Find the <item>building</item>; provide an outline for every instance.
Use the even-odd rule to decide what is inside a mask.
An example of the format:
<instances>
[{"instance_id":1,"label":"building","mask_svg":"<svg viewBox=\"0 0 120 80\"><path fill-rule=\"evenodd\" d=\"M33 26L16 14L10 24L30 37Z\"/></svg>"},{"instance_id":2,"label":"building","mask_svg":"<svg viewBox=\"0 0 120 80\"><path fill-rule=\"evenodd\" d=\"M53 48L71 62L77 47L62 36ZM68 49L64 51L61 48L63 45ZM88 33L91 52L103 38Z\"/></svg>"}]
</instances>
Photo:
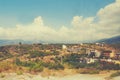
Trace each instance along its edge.
<instances>
[{"instance_id":1,"label":"building","mask_svg":"<svg viewBox=\"0 0 120 80\"><path fill-rule=\"evenodd\" d=\"M97 50L95 50L95 57L98 58L101 56L101 51Z\"/></svg>"},{"instance_id":2,"label":"building","mask_svg":"<svg viewBox=\"0 0 120 80\"><path fill-rule=\"evenodd\" d=\"M115 56L115 52L113 51L107 50L102 52L102 57L107 58L114 58Z\"/></svg>"},{"instance_id":3,"label":"building","mask_svg":"<svg viewBox=\"0 0 120 80\"><path fill-rule=\"evenodd\" d=\"M67 50L67 46L66 45L62 45L62 50Z\"/></svg>"},{"instance_id":4,"label":"building","mask_svg":"<svg viewBox=\"0 0 120 80\"><path fill-rule=\"evenodd\" d=\"M113 49L110 55L110 58L115 58L116 53L115 52Z\"/></svg>"}]
</instances>

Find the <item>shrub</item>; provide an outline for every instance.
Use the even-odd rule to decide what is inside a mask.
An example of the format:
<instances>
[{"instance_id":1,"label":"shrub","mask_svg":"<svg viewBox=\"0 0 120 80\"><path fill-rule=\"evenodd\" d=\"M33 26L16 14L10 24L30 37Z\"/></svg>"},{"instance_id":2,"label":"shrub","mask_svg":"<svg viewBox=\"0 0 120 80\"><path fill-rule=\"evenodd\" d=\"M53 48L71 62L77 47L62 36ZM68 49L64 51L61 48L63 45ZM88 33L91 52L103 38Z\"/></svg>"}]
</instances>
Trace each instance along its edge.
<instances>
[{"instance_id":1,"label":"shrub","mask_svg":"<svg viewBox=\"0 0 120 80\"><path fill-rule=\"evenodd\" d=\"M98 70L92 70L88 73L91 74L99 74L101 72Z\"/></svg>"},{"instance_id":2,"label":"shrub","mask_svg":"<svg viewBox=\"0 0 120 80\"><path fill-rule=\"evenodd\" d=\"M116 72L110 75L110 77L115 77L120 76L120 72L118 72L120 71Z\"/></svg>"},{"instance_id":3,"label":"shrub","mask_svg":"<svg viewBox=\"0 0 120 80\"><path fill-rule=\"evenodd\" d=\"M82 74L99 74L100 71L95 69L86 69L79 72Z\"/></svg>"},{"instance_id":4,"label":"shrub","mask_svg":"<svg viewBox=\"0 0 120 80\"><path fill-rule=\"evenodd\" d=\"M4 78L6 76L4 74L0 74L0 78Z\"/></svg>"},{"instance_id":5,"label":"shrub","mask_svg":"<svg viewBox=\"0 0 120 80\"><path fill-rule=\"evenodd\" d=\"M29 69L32 70L36 72L40 72L43 71L43 66L39 64L35 64L34 66Z\"/></svg>"},{"instance_id":6,"label":"shrub","mask_svg":"<svg viewBox=\"0 0 120 80\"><path fill-rule=\"evenodd\" d=\"M93 62L95 63L86 64L85 67L88 68L94 68L99 69L101 66L99 62Z\"/></svg>"},{"instance_id":7,"label":"shrub","mask_svg":"<svg viewBox=\"0 0 120 80\"><path fill-rule=\"evenodd\" d=\"M22 75L24 73L21 71L17 71L16 74L18 75Z\"/></svg>"},{"instance_id":8,"label":"shrub","mask_svg":"<svg viewBox=\"0 0 120 80\"><path fill-rule=\"evenodd\" d=\"M104 70L120 70L120 65L118 64L116 64L112 62L108 62L102 61L104 62L100 62L101 66L101 69Z\"/></svg>"},{"instance_id":9,"label":"shrub","mask_svg":"<svg viewBox=\"0 0 120 80\"><path fill-rule=\"evenodd\" d=\"M16 66L17 65L21 65L21 62L19 58L16 58L15 61Z\"/></svg>"},{"instance_id":10,"label":"shrub","mask_svg":"<svg viewBox=\"0 0 120 80\"><path fill-rule=\"evenodd\" d=\"M50 69L56 69L54 70L64 69L63 65L62 65L59 63L45 63L44 66Z\"/></svg>"}]
</instances>

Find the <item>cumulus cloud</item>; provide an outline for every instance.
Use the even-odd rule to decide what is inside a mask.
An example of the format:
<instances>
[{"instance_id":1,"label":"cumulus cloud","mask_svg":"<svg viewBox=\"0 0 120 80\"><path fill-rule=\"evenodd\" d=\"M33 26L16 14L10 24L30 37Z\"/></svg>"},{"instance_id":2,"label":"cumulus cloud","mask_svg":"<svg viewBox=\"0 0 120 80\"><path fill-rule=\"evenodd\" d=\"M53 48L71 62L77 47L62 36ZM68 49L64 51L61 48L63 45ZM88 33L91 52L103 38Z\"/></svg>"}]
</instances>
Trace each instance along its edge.
<instances>
[{"instance_id":1,"label":"cumulus cloud","mask_svg":"<svg viewBox=\"0 0 120 80\"><path fill-rule=\"evenodd\" d=\"M112 37L113 36L120 35L120 9L120 0L115 0L117 1L113 3L108 5L105 7L100 9L95 16L88 17L86 18L82 16L74 16L72 21L71 22L72 27L70 28L69 28L66 26L62 26L61 28L57 29L55 29L52 27L45 25L42 17L40 16L36 17L33 21L33 22L27 25L19 24L15 26L17 27L8 28L0 27L0 38L3 39L14 39L31 40L38 41L61 42L81 42L92 41L104 38Z\"/></svg>"},{"instance_id":2,"label":"cumulus cloud","mask_svg":"<svg viewBox=\"0 0 120 80\"><path fill-rule=\"evenodd\" d=\"M74 18L73 16L72 25L75 27L81 27L81 28L85 26L91 26L92 24L91 25L92 21L93 23L94 17L83 18L83 16L75 16Z\"/></svg>"},{"instance_id":3,"label":"cumulus cloud","mask_svg":"<svg viewBox=\"0 0 120 80\"><path fill-rule=\"evenodd\" d=\"M43 26L43 24L44 24L41 16L38 16L38 17L34 19L34 24L37 24Z\"/></svg>"},{"instance_id":4,"label":"cumulus cloud","mask_svg":"<svg viewBox=\"0 0 120 80\"><path fill-rule=\"evenodd\" d=\"M98 16L99 20L97 24L100 28L101 30L101 32L102 30L104 34L105 33L109 35L119 35L120 33L119 34L120 28L120 9L119 11L120 7L120 0L115 0L117 1L113 3L109 5L108 5L104 8L100 9L98 13L97 14L97 18Z\"/></svg>"},{"instance_id":5,"label":"cumulus cloud","mask_svg":"<svg viewBox=\"0 0 120 80\"><path fill-rule=\"evenodd\" d=\"M82 34L81 38L83 38L85 40L89 39L92 40L102 39L103 38L107 38L115 36L120 35L120 9L119 11L120 7L120 0L115 0L117 1L113 3L108 5L103 8L102 8L97 12L96 16L89 17L85 18L82 16L77 16L73 17L72 24L75 29L76 27L76 31L77 29L81 35Z\"/></svg>"}]
</instances>

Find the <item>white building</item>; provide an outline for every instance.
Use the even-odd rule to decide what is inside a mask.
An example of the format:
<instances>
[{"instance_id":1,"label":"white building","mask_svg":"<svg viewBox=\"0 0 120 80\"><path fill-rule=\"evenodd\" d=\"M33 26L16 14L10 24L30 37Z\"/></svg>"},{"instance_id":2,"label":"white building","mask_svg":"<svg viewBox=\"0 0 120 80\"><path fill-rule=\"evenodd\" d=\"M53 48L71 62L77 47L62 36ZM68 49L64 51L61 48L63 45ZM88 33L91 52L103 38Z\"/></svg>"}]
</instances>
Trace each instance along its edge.
<instances>
[{"instance_id":1,"label":"white building","mask_svg":"<svg viewBox=\"0 0 120 80\"><path fill-rule=\"evenodd\" d=\"M65 50L67 50L67 46L66 45L62 45L62 49Z\"/></svg>"}]
</instances>

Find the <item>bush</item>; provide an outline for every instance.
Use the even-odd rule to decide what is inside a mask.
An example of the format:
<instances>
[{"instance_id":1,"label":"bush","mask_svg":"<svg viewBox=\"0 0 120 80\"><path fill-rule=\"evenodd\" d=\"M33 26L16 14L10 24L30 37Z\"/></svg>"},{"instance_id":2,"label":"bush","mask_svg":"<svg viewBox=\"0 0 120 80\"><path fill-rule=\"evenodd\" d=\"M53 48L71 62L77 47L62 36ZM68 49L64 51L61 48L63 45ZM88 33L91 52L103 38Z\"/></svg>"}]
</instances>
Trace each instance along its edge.
<instances>
[{"instance_id":1,"label":"bush","mask_svg":"<svg viewBox=\"0 0 120 80\"><path fill-rule=\"evenodd\" d=\"M70 68L78 69L79 68L85 68L86 64L85 63L73 62L69 62L68 64L72 66Z\"/></svg>"},{"instance_id":2,"label":"bush","mask_svg":"<svg viewBox=\"0 0 120 80\"><path fill-rule=\"evenodd\" d=\"M79 59L87 56L85 55L87 54L67 54L69 55L65 55L63 58L63 62L65 63L66 62L79 62Z\"/></svg>"},{"instance_id":3,"label":"bush","mask_svg":"<svg viewBox=\"0 0 120 80\"><path fill-rule=\"evenodd\" d=\"M0 74L0 78L4 78L6 76L4 74Z\"/></svg>"},{"instance_id":4,"label":"bush","mask_svg":"<svg viewBox=\"0 0 120 80\"><path fill-rule=\"evenodd\" d=\"M85 67L88 68L93 68L100 69L101 66L99 62L93 62L95 63L86 64Z\"/></svg>"},{"instance_id":5,"label":"bush","mask_svg":"<svg viewBox=\"0 0 120 80\"><path fill-rule=\"evenodd\" d=\"M111 73L110 77L115 77L120 76L120 72L116 72L112 74Z\"/></svg>"},{"instance_id":6,"label":"bush","mask_svg":"<svg viewBox=\"0 0 120 80\"><path fill-rule=\"evenodd\" d=\"M56 69L54 70L64 69L63 65L62 65L59 63L45 63L44 66L50 69Z\"/></svg>"},{"instance_id":7,"label":"bush","mask_svg":"<svg viewBox=\"0 0 120 80\"><path fill-rule=\"evenodd\" d=\"M112 62L108 62L102 61L104 62L100 62L101 66L101 68L99 69L106 70L120 70L120 65L118 64L116 64Z\"/></svg>"},{"instance_id":8,"label":"bush","mask_svg":"<svg viewBox=\"0 0 120 80\"><path fill-rule=\"evenodd\" d=\"M21 62L21 66L27 67L31 67L35 66L35 62L30 61L28 62Z\"/></svg>"},{"instance_id":9,"label":"bush","mask_svg":"<svg viewBox=\"0 0 120 80\"><path fill-rule=\"evenodd\" d=\"M15 61L16 66L17 65L21 65L21 62L19 58L16 58Z\"/></svg>"},{"instance_id":10,"label":"bush","mask_svg":"<svg viewBox=\"0 0 120 80\"><path fill-rule=\"evenodd\" d=\"M60 53L56 52L52 52L54 53L48 52L43 52L37 51L33 51L31 52L30 53L30 57L29 55L30 58L41 57L52 55L58 55Z\"/></svg>"},{"instance_id":11,"label":"bush","mask_svg":"<svg viewBox=\"0 0 120 80\"><path fill-rule=\"evenodd\" d=\"M81 74L99 74L101 72L99 70L93 69L88 69L80 71Z\"/></svg>"},{"instance_id":12,"label":"bush","mask_svg":"<svg viewBox=\"0 0 120 80\"><path fill-rule=\"evenodd\" d=\"M17 71L16 74L18 75L22 75L24 73L21 71Z\"/></svg>"},{"instance_id":13,"label":"bush","mask_svg":"<svg viewBox=\"0 0 120 80\"><path fill-rule=\"evenodd\" d=\"M98 70L92 70L88 73L91 74L99 74L101 72Z\"/></svg>"},{"instance_id":14,"label":"bush","mask_svg":"<svg viewBox=\"0 0 120 80\"><path fill-rule=\"evenodd\" d=\"M30 71L40 72L43 71L44 68L42 64L40 63L34 63L36 64L30 67Z\"/></svg>"},{"instance_id":15,"label":"bush","mask_svg":"<svg viewBox=\"0 0 120 80\"><path fill-rule=\"evenodd\" d=\"M34 51L30 53L30 58L41 57L45 56L46 55L42 52L36 51Z\"/></svg>"}]
</instances>

